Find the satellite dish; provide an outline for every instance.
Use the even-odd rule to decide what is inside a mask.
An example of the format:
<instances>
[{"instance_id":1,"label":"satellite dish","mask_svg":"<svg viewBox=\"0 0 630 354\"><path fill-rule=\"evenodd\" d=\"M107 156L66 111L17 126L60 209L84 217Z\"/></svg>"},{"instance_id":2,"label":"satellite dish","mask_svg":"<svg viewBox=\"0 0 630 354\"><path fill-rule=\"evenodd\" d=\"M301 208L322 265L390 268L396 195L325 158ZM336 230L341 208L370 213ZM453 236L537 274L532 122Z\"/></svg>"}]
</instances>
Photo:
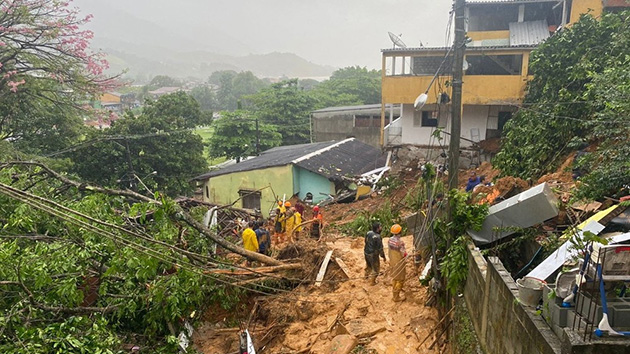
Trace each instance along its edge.
<instances>
[{"instance_id":1,"label":"satellite dish","mask_svg":"<svg viewBox=\"0 0 630 354\"><path fill-rule=\"evenodd\" d=\"M406 44L401 40L400 35L397 35L391 32L388 32L390 38L394 45L394 47L407 48Z\"/></svg>"},{"instance_id":2,"label":"satellite dish","mask_svg":"<svg viewBox=\"0 0 630 354\"><path fill-rule=\"evenodd\" d=\"M428 95L425 93L421 93L416 99L414 103L414 107L416 110L420 110L426 103L428 99Z\"/></svg>"}]
</instances>

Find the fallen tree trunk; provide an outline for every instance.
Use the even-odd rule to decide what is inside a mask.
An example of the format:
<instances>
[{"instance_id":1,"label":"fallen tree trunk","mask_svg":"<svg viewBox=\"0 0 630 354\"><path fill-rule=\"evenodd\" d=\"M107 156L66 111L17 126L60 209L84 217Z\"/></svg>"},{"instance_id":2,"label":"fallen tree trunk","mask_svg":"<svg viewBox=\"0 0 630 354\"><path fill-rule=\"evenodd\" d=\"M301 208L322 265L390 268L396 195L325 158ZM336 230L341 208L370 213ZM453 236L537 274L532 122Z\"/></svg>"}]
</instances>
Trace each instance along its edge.
<instances>
[{"instance_id":1,"label":"fallen tree trunk","mask_svg":"<svg viewBox=\"0 0 630 354\"><path fill-rule=\"evenodd\" d=\"M218 236L195 219L189 214L182 209L178 207L178 211L176 215L192 227L205 236L209 238L220 246L235 253L239 254L251 260L274 266L283 265L284 263L273 258L256 252L249 251L226 240Z\"/></svg>"},{"instance_id":2,"label":"fallen tree trunk","mask_svg":"<svg viewBox=\"0 0 630 354\"><path fill-rule=\"evenodd\" d=\"M216 269L204 271L205 274L216 274L239 275L250 275L271 273L280 271L296 269L300 269L302 267L302 263L294 263L290 264L285 264L277 266L261 267L254 268L248 269Z\"/></svg>"}]
</instances>

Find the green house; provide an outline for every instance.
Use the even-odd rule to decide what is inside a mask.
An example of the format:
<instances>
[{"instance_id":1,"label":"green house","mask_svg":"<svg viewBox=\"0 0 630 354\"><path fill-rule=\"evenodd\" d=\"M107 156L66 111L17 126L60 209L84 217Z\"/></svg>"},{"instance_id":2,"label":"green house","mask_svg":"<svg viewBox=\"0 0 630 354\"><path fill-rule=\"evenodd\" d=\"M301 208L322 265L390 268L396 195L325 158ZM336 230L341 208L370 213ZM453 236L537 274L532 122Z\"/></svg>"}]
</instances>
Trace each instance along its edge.
<instances>
[{"instance_id":1,"label":"green house","mask_svg":"<svg viewBox=\"0 0 630 354\"><path fill-rule=\"evenodd\" d=\"M342 176L354 176L384 166L385 160L381 150L351 138L341 141L334 141L277 147L266 151L256 157L198 176L193 179L202 185L203 200L215 204L224 205L239 201L233 206L249 209L259 209L265 217L275 206L276 200L296 195L303 200L310 194L313 198L313 203L318 203L330 194L335 195L335 182L340 181Z\"/></svg>"}]
</instances>

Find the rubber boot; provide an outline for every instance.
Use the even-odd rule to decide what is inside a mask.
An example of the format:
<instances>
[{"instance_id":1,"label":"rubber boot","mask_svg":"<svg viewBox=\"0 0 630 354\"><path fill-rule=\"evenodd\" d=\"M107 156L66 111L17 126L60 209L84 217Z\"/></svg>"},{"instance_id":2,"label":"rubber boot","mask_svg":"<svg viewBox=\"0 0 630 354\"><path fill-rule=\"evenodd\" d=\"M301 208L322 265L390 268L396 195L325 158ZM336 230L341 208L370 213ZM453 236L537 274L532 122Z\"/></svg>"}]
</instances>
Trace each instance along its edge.
<instances>
[{"instance_id":1,"label":"rubber boot","mask_svg":"<svg viewBox=\"0 0 630 354\"><path fill-rule=\"evenodd\" d=\"M371 275L369 278L369 284L371 285L375 285L377 284L376 279L376 275Z\"/></svg>"},{"instance_id":2,"label":"rubber boot","mask_svg":"<svg viewBox=\"0 0 630 354\"><path fill-rule=\"evenodd\" d=\"M393 300L394 302L398 302L402 301L402 300L399 295L400 292L398 291L393 291Z\"/></svg>"}]
</instances>

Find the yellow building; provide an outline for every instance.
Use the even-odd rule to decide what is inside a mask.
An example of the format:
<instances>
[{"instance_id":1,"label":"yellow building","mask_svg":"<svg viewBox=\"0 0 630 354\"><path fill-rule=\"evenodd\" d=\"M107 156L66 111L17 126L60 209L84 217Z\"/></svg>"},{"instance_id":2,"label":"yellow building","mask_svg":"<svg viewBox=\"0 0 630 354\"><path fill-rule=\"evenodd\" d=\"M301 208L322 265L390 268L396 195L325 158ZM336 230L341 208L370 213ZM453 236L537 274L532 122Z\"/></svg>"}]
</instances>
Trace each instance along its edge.
<instances>
[{"instance_id":1,"label":"yellow building","mask_svg":"<svg viewBox=\"0 0 630 354\"><path fill-rule=\"evenodd\" d=\"M463 107L461 132L462 146L470 145L474 142L500 136L504 125L518 108L524 97L529 76L528 67L531 51L560 28L578 20L581 14L588 13L597 17L604 11L630 6L623 0L468 0L466 4L466 28L468 40L465 56L462 99ZM418 48L397 47L382 50L382 106L393 104L401 107L401 117L383 128L382 143L386 146L401 144L430 145L438 143L432 135L438 127L449 132L452 61L452 54L449 47L435 48L422 47ZM427 104L419 110L414 109L414 102L419 95L426 92L428 96Z\"/></svg>"}]
</instances>

